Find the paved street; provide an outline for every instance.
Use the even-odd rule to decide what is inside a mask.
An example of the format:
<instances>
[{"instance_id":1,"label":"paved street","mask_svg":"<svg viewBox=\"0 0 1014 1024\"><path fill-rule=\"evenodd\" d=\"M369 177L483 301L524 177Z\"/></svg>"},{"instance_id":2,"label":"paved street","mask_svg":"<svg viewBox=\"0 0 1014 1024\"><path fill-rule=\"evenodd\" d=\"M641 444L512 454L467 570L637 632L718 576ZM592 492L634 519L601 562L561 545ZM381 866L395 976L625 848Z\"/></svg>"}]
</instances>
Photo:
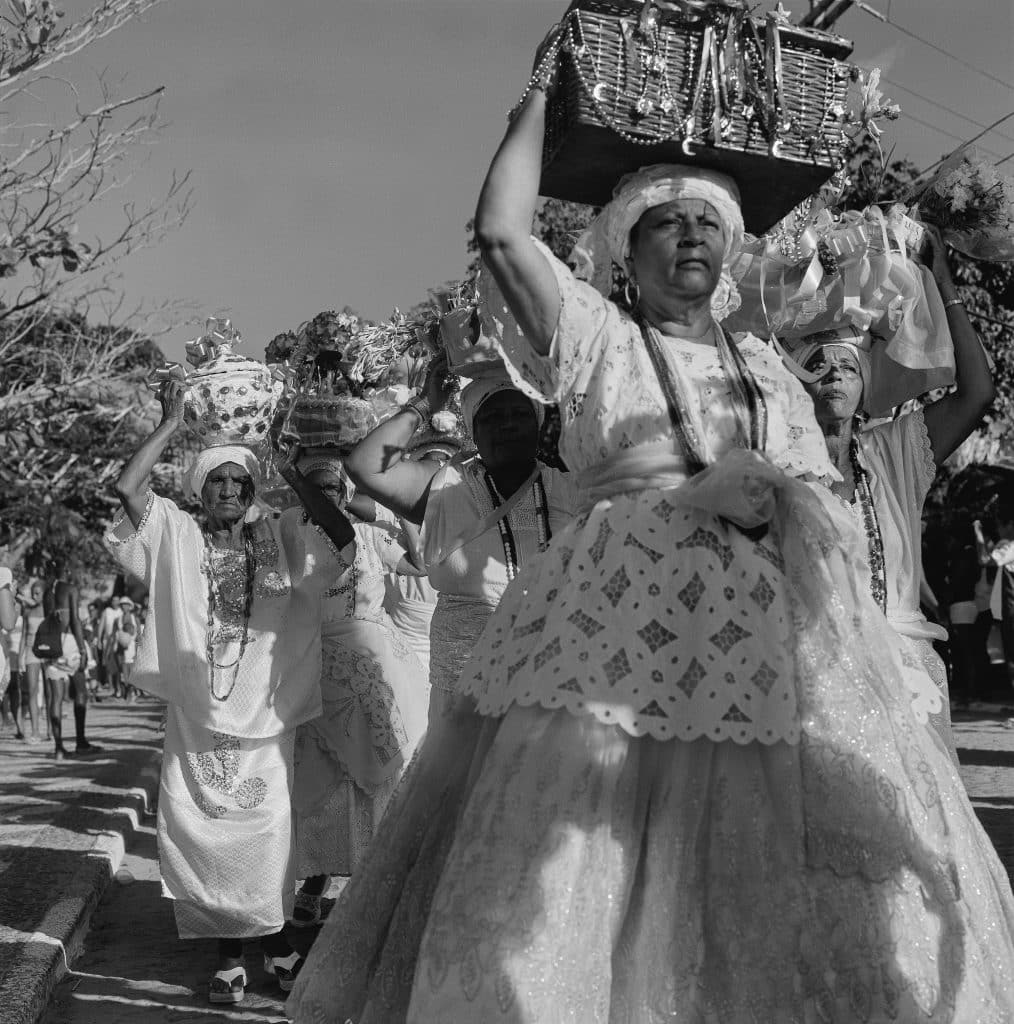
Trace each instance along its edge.
<instances>
[{"instance_id":1,"label":"paved street","mask_svg":"<svg viewBox=\"0 0 1014 1024\"><path fill-rule=\"evenodd\" d=\"M223 1021L278 1021L284 1019L283 1002L273 980L264 975L255 943L247 943L246 963L250 982L244 1003L238 1007L211 1007L206 1000L207 982L215 956L214 943L178 941L169 904L159 896L153 817L145 811L157 765L159 705L146 702L131 706L106 702L90 711L93 739L106 745L102 758L54 763L42 747L32 748L0 737L0 980L0 1021L22 1024L192 1024ZM1014 874L1014 726L1014 708L991 707L989 711L956 714L955 734L964 780L978 812L1007 867ZM47 965L56 937L67 944L73 964L48 1000L31 1012L30 999L17 997ZM83 938L65 918L76 914L91 922ZM85 897L89 886L104 894L93 915ZM292 932L297 946L305 951L313 932Z\"/></svg>"}]
</instances>

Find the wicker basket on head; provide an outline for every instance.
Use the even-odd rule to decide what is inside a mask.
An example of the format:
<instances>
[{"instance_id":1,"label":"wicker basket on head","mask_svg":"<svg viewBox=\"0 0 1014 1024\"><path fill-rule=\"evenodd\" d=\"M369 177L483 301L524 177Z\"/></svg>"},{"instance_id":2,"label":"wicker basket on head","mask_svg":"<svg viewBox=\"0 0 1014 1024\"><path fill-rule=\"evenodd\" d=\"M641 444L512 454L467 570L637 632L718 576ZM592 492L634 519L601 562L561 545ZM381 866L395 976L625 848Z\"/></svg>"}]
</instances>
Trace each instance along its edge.
<instances>
[{"instance_id":1,"label":"wicker basket on head","mask_svg":"<svg viewBox=\"0 0 1014 1024\"><path fill-rule=\"evenodd\" d=\"M620 176L654 162L694 164L730 173L740 186L747 231L762 234L827 180L843 161L843 125L851 66L842 61L851 51L851 43L835 35L791 25L780 11L761 19L751 17L737 0L575 0L560 25L557 90L548 104L541 194L598 206L607 203Z\"/></svg>"}]
</instances>

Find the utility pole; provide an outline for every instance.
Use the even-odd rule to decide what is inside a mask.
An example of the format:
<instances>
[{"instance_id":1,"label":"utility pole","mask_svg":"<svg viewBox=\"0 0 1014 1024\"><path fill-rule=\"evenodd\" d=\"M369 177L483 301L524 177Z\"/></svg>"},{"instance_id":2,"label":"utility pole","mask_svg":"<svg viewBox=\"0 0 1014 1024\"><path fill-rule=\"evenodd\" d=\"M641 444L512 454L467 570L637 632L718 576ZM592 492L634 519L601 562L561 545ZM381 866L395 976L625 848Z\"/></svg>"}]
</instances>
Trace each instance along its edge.
<instances>
[{"instance_id":1,"label":"utility pole","mask_svg":"<svg viewBox=\"0 0 1014 1024\"><path fill-rule=\"evenodd\" d=\"M811 4L810 11L800 19L799 24L804 27L808 27L827 31L831 29L834 24L853 4L853 0L819 0Z\"/></svg>"}]
</instances>

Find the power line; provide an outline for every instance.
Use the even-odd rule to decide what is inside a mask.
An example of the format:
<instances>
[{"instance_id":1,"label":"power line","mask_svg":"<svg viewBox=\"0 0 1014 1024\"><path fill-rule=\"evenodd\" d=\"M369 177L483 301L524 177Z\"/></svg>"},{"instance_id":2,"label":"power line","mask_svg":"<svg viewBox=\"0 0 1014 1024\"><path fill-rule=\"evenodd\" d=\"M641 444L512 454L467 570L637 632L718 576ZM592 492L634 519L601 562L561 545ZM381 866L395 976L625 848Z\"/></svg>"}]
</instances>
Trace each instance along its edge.
<instances>
[{"instance_id":1,"label":"power line","mask_svg":"<svg viewBox=\"0 0 1014 1024\"><path fill-rule=\"evenodd\" d=\"M966 142L962 140L962 146L957 147L955 150L939 158L922 171L915 180L918 180L925 176L934 168L952 155L960 149L970 146L983 136L1014 116L1014 110L995 121L990 125L986 127L971 139ZM999 157L996 153L984 149L981 151L992 157ZM935 129L941 132L942 129ZM1007 158L999 162L1004 162ZM930 127L936 126L926 125Z\"/></svg>"},{"instance_id":2,"label":"power line","mask_svg":"<svg viewBox=\"0 0 1014 1024\"><path fill-rule=\"evenodd\" d=\"M964 138L916 116L903 109L900 112L900 116L908 119L924 127L928 128L962 144L962 146L966 145ZM920 176L925 174L939 163L946 159L950 154L946 156L942 157L923 171ZM980 151L988 156L998 158L999 154L989 150L980 147Z\"/></svg>"},{"instance_id":3,"label":"power line","mask_svg":"<svg viewBox=\"0 0 1014 1024\"><path fill-rule=\"evenodd\" d=\"M853 0L854 5L866 13L885 23L890 25L900 32L986 78L999 84L1010 90L1014 91L1014 84L1006 81L955 54L941 47L932 41L893 21L882 13L861 0Z\"/></svg>"},{"instance_id":4,"label":"power line","mask_svg":"<svg viewBox=\"0 0 1014 1024\"><path fill-rule=\"evenodd\" d=\"M987 126L971 117L930 98L882 75L881 80L894 88L913 96L932 106L936 107L952 115L960 118L979 128L986 128ZM997 131L997 136L1014 143L1014 136L1009 136Z\"/></svg>"}]
</instances>

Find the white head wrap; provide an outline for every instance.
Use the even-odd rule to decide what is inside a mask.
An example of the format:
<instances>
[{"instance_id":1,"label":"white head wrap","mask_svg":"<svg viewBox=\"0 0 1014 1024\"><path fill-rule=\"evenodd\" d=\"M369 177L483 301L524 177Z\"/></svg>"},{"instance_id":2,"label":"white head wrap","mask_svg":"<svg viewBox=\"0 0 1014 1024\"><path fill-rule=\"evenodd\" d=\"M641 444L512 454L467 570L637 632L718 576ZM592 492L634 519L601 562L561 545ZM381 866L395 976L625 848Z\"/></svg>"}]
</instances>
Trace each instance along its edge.
<instances>
[{"instance_id":1,"label":"white head wrap","mask_svg":"<svg viewBox=\"0 0 1014 1024\"><path fill-rule=\"evenodd\" d=\"M225 445L206 448L197 454L186 471L184 490L200 501L202 489L209 474L215 469L227 463L233 463L244 469L251 478L255 491L260 482L261 472L259 461L251 449L241 445Z\"/></svg>"},{"instance_id":2,"label":"white head wrap","mask_svg":"<svg viewBox=\"0 0 1014 1024\"><path fill-rule=\"evenodd\" d=\"M739 191L732 177L715 171L680 165L659 164L643 168L622 178L614 190L612 199L578 240L570 256L577 277L586 280L607 297L612 293L612 264L626 272L626 261L630 255L630 232L647 210L675 200L694 199L706 201L714 208L724 227L725 243L722 274L711 299L712 314L718 321L739 308L740 298L729 271L731 263L743 244L744 230Z\"/></svg>"},{"instance_id":3,"label":"white head wrap","mask_svg":"<svg viewBox=\"0 0 1014 1024\"><path fill-rule=\"evenodd\" d=\"M806 365L815 353L822 349L835 347L848 349L855 357L859 366L863 387L863 392L860 408L869 415L870 410L869 405L873 393L872 348L872 338L868 332L863 332L850 324L804 337L796 348L791 349L791 359L796 363L794 367L787 359L786 364L790 370L805 371L799 374L803 379L813 376L804 370Z\"/></svg>"},{"instance_id":4,"label":"white head wrap","mask_svg":"<svg viewBox=\"0 0 1014 1024\"><path fill-rule=\"evenodd\" d=\"M514 391L521 394L508 378L499 375L476 378L470 381L461 391L460 398L462 417L469 431L471 431L475 416L483 404L496 394L505 391ZM536 415L540 428L544 417L544 407L538 403L530 402Z\"/></svg>"},{"instance_id":5,"label":"white head wrap","mask_svg":"<svg viewBox=\"0 0 1014 1024\"><path fill-rule=\"evenodd\" d=\"M679 164L655 164L624 176L612 192L612 198L578 240L569 260L575 267L575 274L607 297L612 293L612 263L626 273L630 249L630 232L646 210L682 199L699 199L711 204L725 228L725 251L722 261L722 273L711 299L711 313L718 321L740 307L740 296L729 272L732 260L743 246L743 211L740 205L740 190L727 174Z\"/></svg>"},{"instance_id":6,"label":"white head wrap","mask_svg":"<svg viewBox=\"0 0 1014 1024\"><path fill-rule=\"evenodd\" d=\"M339 506L344 509L355 494L355 486L344 467L342 460L336 456L320 455L322 456L306 456L297 462L297 468L303 476L307 476L316 471L326 471L339 478L343 491Z\"/></svg>"}]
</instances>

